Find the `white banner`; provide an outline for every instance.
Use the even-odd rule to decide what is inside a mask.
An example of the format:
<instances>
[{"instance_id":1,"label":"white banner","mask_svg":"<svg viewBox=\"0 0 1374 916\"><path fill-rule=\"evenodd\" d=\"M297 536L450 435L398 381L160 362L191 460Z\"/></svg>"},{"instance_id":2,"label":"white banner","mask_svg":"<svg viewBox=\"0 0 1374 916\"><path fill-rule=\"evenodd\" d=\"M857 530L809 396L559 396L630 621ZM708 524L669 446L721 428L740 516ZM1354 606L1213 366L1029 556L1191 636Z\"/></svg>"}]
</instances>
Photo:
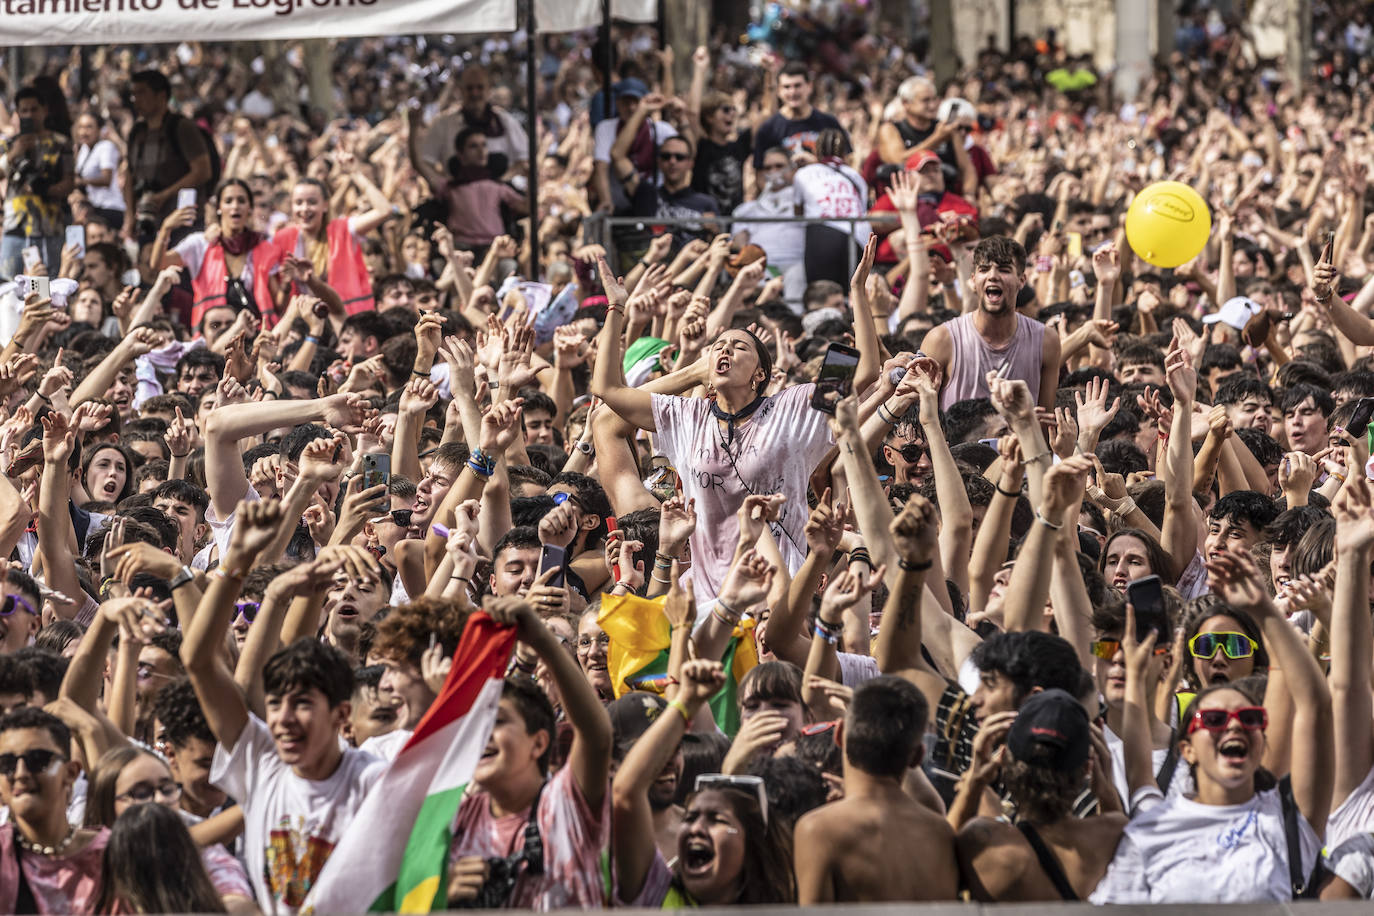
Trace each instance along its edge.
<instances>
[{"instance_id":1,"label":"white banner","mask_svg":"<svg viewBox=\"0 0 1374 916\"><path fill-rule=\"evenodd\" d=\"M221 41L383 36L400 34L510 32L516 28L516 0L0 0L0 46L180 42L184 40ZM540 25L568 28L556 16ZM632 6L645 0L630 0Z\"/></svg>"},{"instance_id":2,"label":"white banner","mask_svg":"<svg viewBox=\"0 0 1374 916\"><path fill-rule=\"evenodd\" d=\"M603 20L602 0L536 0L537 28L539 32L564 32L599 26ZM657 20L658 0L611 0L611 13L614 20L636 23L651 23Z\"/></svg>"}]
</instances>

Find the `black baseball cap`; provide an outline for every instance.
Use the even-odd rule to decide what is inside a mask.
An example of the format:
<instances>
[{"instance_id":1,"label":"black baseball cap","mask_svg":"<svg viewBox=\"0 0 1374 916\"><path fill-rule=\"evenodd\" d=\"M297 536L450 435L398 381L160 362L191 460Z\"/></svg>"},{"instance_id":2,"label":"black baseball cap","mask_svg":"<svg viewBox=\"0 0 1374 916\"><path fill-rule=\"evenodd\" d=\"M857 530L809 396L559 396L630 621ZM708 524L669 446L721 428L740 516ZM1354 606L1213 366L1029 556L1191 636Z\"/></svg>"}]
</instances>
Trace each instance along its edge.
<instances>
[{"instance_id":1,"label":"black baseball cap","mask_svg":"<svg viewBox=\"0 0 1374 916\"><path fill-rule=\"evenodd\" d=\"M667 706L667 701L660 695L645 691L630 691L608 704L607 709L613 728L615 757L621 758L639 737L643 735Z\"/></svg>"},{"instance_id":2,"label":"black baseball cap","mask_svg":"<svg viewBox=\"0 0 1374 916\"><path fill-rule=\"evenodd\" d=\"M1090 725L1087 714L1080 702L1064 690L1055 688L1032 694L1022 705L1007 735L1006 746L1015 759L1035 766L1075 771L1087 761L1091 750Z\"/></svg>"}]
</instances>

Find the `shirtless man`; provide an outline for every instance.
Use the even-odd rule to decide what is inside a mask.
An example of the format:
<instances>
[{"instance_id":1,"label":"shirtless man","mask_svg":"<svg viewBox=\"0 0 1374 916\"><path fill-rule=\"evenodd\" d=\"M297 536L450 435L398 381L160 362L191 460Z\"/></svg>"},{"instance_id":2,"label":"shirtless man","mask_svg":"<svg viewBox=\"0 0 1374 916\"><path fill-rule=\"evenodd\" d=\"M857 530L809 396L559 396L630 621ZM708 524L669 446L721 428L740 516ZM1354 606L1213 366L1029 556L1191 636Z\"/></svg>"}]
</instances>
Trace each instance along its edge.
<instances>
[{"instance_id":1,"label":"shirtless man","mask_svg":"<svg viewBox=\"0 0 1374 916\"><path fill-rule=\"evenodd\" d=\"M984 766L975 765L965 776L971 790L981 791L977 783L989 784L999 774L1017 811L1017 825L986 817L973 818L960 826L957 841L959 859L976 901L1029 901L1086 900L1106 872L1128 820L1118 812L1083 818L1073 816L1073 803L1086 785L1093 764L1090 724L1082 704L1064 690L1049 689L1029 697L1006 728L1004 749Z\"/></svg>"},{"instance_id":2,"label":"shirtless man","mask_svg":"<svg viewBox=\"0 0 1374 916\"><path fill-rule=\"evenodd\" d=\"M882 675L857 688L840 733L844 752L844 798L806 814L798 822L795 834L795 865L800 906L818 903L947 900L958 895L958 880L952 830L941 816L909 797L902 788L906 770L919 766L924 753L923 737L928 717L928 706L920 690L903 678Z\"/></svg>"}]
</instances>

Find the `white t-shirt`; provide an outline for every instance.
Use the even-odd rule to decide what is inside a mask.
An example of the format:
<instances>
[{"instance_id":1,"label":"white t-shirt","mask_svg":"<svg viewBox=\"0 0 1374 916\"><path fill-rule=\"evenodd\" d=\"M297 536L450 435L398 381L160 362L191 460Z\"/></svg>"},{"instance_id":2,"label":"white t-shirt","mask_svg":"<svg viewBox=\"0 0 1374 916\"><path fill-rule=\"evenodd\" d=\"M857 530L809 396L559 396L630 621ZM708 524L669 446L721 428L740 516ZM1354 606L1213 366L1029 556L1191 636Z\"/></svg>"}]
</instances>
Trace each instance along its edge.
<instances>
[{"instance_id":1,"label":"white t-shirt","mask_svg":"<svg viewBox=\"0 0 1374 916\"><path fill-rule=\"evenodd\" d=\"M248 871L260 907L265 914L294 914L300 907L332 851L350 825L368 791L389 765L375 756L348 747L335 773L325 780L305 780L279 759L268 725L252 714L233 749L217 744L211 771L211 783L241 802L244 815L244 845Z\"/></svg>"},{"instance_id":2,"label":"white t-shirt","mask_svg":"<svg viewBox=\"0 0 1374 916\"><path fill-rule=\"evenodd\" d=\"M610 118L599 122L594 131L594 160L598 162L610 163L612 149L621 126L620 118ZM653 120L652 122L656 145L660 145L669 138L677 136L678 132L671 124L661 120Z\"/></svg>"},{"instance_id":3,"label":"white t-shirt","mask_svg":"<svg viewBox=\"0 0 1374 916\"><path fill-rule=\"evenodd\" d=\"M1123 803L1130 797L1124 759L1124 741L1109 728L1104 725L1103 735L1112 759L1112 772L1113 782ZM1185 796L1192 793L1194 789L1191 772L1187 763L1177 754L1174 776L1168 787L1167 797ZM1153 772L1158 775L1168 755L1168 748L1157 748L1152 750L1152 764Z\"/></svg>"},{"instance_id":4,"label":"white t-shirt","mask_svg":"<svg viewBox=\"0 0 1374 916\"><path fill-rule=\"evenodd\" d=\"M371 737L365 741L359 746L359 750L389 762L394 760L399 752L409 740L413 732L407 729L398 728L384 734Z\"/></svg>"},{"instance_id":5,"label":"white t-shirt","mask_svg":"<svg viewBox=\"0 0 1374 916\"><path fill-rule=\"evenodd\" d=\"M806 554L804 527L809 516L806 494L810 474L833 444L826 415L809 406L814 383L790 387L766 399L747 422L737 425L733 443L726 443L726 435L711 412L712 400L653 394L652 401L657 447L679 471L685 499L696 499L698 524L690 542L693 561L692 573L698 600L704 601L718 594L732 561L738 536L737 512L747 495L785 494L787 499L778 521L770 526L790 573L795 574Z\"/></svg>"},{"instance_id":6,"label":"white t-shirt","mask_svg":"<svg viewBox=\"0 0 1374 916\"><path fill-rule=\"evenodd\" d=\"M868 209L867 186L863 178L849 166L840 164L813 163L802 168L795 174L793 185L796 203L802 208L802 215L811 219L858 218L864 216ZM852 236L859 245L865 245L871 232L868 222L835 222L826 222L829 227Z\"/></svg>"},{"instance_id":7,"label":"white t-shirt","mask_svg":"<svg viewBox=\"0 0 1374 916\"><path fill-rule=\"evenodd\" d=\"M1281 802L1277 788L1258 793L1245 804L1226 806L1206 805L1178 796L1161 802L1157 787L1136 794L1139 812L1126 828L1106 875L1088 900L1095 904L1178 903L1252 903L1293 899ZM1305 817L1298 817L1304 875L1309 874L1316 863L1321 844ZM1141 805L1151 797L1157 802L1152 806Z\"/></svg>"},{"instance_id":8,"label":"white t-shirt","mask_svg":"<svg viewBox=\"0 0 1374 916\"><path fill-rule=\"evenodd\" d=\"M735 232L749 231L751 243L758 244L766 252L768 265L789 265L803 260L805 247L805 226L800 223L737 223L733 224ZM795 215L796 195L792 186L788 185L778 190L762 192L755 200L740 204L734 211L734 217L789 217Z\"/></svg>"},{"instance_id":9,"label":"white t-shirt","mask_svg":"<svg viewBox=\"0 0 1374 916\"><path fill-rule=\"evenodd\" d=\"M214 509L214 502L213 497L205 513L207 523L210 525L215 545L218 549L218 557L222 559L227 556L228 548L236 520L236 512L230 512L226 519L220 520ZM250 483L242 501L247 502L259 501L261 497ZM203 553L206 565L198 568L208 568L209 556L209 544L196 556L198 560Z\"/></svg>"},{"instance_id":10,"label":"white t-shirt","mask_svg":"<svg viewBox=\"0 0 1374 916\"><path fill-rule=\"evenodd\" d=\"M1371 769L1362 782L1341 804L1330 813L1327 824L1326 837L1327 848L1333 849L1353 837L1374 831L1374 769Z\"/></svg>"},{"instance_id":11,"label":"white t-shirt","mask_svg":"<svg viewBox=\"0 0 1374 916\"><path fill-rule=\"evenodd\" d=\"M119 174L121 155L114 143L106 139L100 139L92 146L82 146L76 157L76 175L87 180L100 178L103 171L111 170L111 183L105 186L88 186L84 189L91 205L98 208L124 211L126 207Z\"/></svg>"}]
</instances>

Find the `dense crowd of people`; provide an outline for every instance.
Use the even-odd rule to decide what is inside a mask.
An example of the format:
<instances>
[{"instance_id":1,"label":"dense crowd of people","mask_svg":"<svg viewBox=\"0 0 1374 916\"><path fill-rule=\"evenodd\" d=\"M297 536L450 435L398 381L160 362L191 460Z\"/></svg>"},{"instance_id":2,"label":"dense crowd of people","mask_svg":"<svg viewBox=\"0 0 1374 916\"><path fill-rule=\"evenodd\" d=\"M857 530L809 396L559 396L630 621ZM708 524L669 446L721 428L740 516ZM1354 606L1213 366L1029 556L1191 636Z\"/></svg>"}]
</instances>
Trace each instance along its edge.
<instances>
[{"instance_id":1,"label":"dense crowd of people","mask_svg":"<svg viewBox=\"0 0 1374 916\"><path fill-rule=\"evenodd\" d=\"M1374 462L1374 210L1368 209L1371 27L1360 4L1331 0L1315 8L1311 81L1295 88L1212 3L1187 5L1176 44L1136 99L1116 100L1090 63L1042 39L983 54L938 86L917 53L848 7L833 21L775 11L745 38L695 50L686 87L648 29L545 40L536 119L519 102L522 60L497 38L469 47L399 38L339 44L336 119L306 105L303 49L251 61L213 44L40 61L0 114L4 217L0 245L0 634L0 913L308 912L347 833L405 846L359 813L447 687L459 644L483 614L517 634L493 723L452 824L436 899L453 907L586 908L941 900L1184 903L1374 898ZM1198 257L1171 270L1148 265L1127 244L1124 215L1138 191L1163 178L1188 183L1209 203L1213 228Z\"/></svg>"}]
</instances>

